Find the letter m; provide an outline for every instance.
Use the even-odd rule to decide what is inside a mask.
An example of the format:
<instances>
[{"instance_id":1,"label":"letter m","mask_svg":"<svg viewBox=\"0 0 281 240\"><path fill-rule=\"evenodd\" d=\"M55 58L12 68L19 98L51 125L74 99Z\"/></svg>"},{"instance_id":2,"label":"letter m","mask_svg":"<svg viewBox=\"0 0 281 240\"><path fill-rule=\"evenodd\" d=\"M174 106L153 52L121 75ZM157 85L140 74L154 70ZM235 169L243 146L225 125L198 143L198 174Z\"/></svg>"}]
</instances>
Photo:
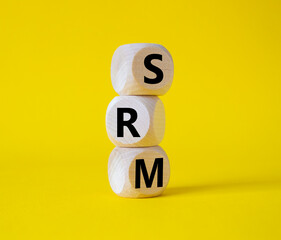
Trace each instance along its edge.
<instances>
[{"instance_id":1,"label":"letter m","mask_svg":"<svg viewBox=\"0 0 281 240\"><path fill-rule=\"evenodd\" d=\"M157 168L158 169L157 180L157 187L162 187L163 185L163 158L155 158L155 159L150 176L149 178L148 174L144 159L136 159L135 176L135 188L140 188L141 182L141 172L142 170L143 177L147 188L151 188L156 172Z\"/></svg>"}]
</instances>

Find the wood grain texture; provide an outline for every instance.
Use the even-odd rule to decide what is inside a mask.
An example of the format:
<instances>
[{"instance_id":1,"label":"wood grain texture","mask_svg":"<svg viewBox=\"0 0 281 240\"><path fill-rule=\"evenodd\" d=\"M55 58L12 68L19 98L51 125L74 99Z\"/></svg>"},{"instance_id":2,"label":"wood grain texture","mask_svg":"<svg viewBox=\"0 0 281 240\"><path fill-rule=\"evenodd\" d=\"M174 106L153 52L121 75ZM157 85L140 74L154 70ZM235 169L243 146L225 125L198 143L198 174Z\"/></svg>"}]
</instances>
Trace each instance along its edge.
<instances>
[{"instance_id":1,"label":"wood grain texture","mask_svg":"<svg viewBox=\"0 0 281 240\"><path fill-rule=\"evenodd\" d=\"M170 175L170 167L168 158L166 154L163 149L159 146L153 146L155 147L137 148L122 148L118 147L114 148L109 158L108 167L108 174L110 185L113 191L118 195L122 197L135 198L153 197L161 194L165 189L169 181ZM155 173L151 187L147 187L143 176L141 173L140 182L140 188L136 188L136 160L140 159L144 159L144 160L148 175L151 177L151 174L156 158L163 158L163 170L162 187L159 187L157 181L159 172L159 168Z\"/></svg>"},{"instance_id":2,"label":"wood grain texture","mask_svg":"<svg viewBox=\"0 0 281 240\"><path fill-rule=\"evenodd\" d=\"M165 111L164 106L162 102L158 97L154 96L118 96L113 99L110 103L107 109L106 118L106 127L109 139L117 146L124 147L139 147L154 146L159 144L162 140L164 136L165 128ZM136 130L139 134L139 137L133 136L129 128L125 126L123 127L124 131L123 137L118 136L117 131L117 109L121 108L130 108L136 110L137 116L136 121L132 124ZM131 118L130 114L124 114L124 120L128 120Z\"/></svg>"},{"instance_id":3,"label":"wood grain texture","mask_svg":"<svg viewBox=\"0 0 281 240\"><path fill-rule=\"evenodd\" d=\"M174 68L173 60L168 50L161 45L157 44L141 43L136 44L129 44L121 46L116 50L113 56L111 66L111 78L113 86L116 92L120 95L162 95L166 93L171 86L173 80ZM156 84L151 84L145 83L144 78L145 77L152 79L156 77L156 73L150 70L146 67L144 63L144 59L151 54L160 54L162 59L161 60L155 59L152 60L151 63L158 68L163 72L163 80Z\"/></svg>"}]
</instances>

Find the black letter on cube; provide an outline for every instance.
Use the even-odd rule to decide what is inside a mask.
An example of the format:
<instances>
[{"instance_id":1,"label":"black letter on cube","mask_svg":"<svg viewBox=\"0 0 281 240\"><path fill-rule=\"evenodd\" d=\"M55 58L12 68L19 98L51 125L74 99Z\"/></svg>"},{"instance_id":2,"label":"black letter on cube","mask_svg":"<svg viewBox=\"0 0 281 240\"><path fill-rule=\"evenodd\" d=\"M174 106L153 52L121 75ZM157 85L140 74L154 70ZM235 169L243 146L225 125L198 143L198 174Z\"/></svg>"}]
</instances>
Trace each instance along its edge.
<instances>
[{"instance_id":1,"label":"black letter on cube","mask_svg":"<svg viewBox=\"0 0 281 240\"><path fill-rule=\"evenodd\" d=\"M140 188L140 180L141 178L140 173L142 169L142 171L145 183L147 188L151 188L154 178L157 169L158 167L157 182L157 187L162 187L163 185L163 158L156 158L154 162L153 167L149 178L144 159L136 159L136 163L135 180L135 188Z\"/></svg>"},{"instance_id":2,"label":"black letter on cube","mask_svg":"<svg viewBox=\"0 0 281 240\"><path fill-rule=\"evenodd\" d=\"M117 137L124 137L124 126L126 126L129 130L131 133L133 137L140 137L140 136L136 129L132 124L137 120L137 111L131 108L117 108ZM131 117L128 121L124 121L124 113L129 113Z\"/></svg>"},{"instance_id":3,"label":"black letter on cube","mask_svg":"<svg viewBox=\"0 0 281 240\"><path fill-rule=\"evenodd\" d=\"M152 79L148 78L144 76L144 82L148 84L156 84L160 83L163 79L163 73L161 69L153 65L152 65L151 61L154 59L161 60L162 62L162 55L158 54L151 54L147 56L146 57L144 60L144 64L147 69L155 73L156 74L156 78Z\"/></svg>"}]
</instances>

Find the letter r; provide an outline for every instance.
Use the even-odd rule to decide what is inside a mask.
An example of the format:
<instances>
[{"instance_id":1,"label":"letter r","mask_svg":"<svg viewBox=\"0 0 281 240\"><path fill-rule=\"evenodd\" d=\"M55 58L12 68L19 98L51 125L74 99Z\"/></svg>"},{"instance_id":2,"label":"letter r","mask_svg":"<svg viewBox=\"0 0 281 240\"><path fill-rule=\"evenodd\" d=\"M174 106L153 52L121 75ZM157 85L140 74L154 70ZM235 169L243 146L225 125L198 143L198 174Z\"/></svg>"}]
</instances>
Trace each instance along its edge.
<instances>
[{"instance_id":1,"label":"letter r","mask_svg":"<svg viewBox=\"0 0 281 240\"><path fill-rule=\"evenodd\" d=\"M124 127L126 126L129 130L131 133L133 137L140 137L140 136L136 129L133 125L133 124L137 119L137 115L138 117L136 110L132 108L117 108L117 137L124 137ZM127 121L124 120L124 113L128 113L131 116L129 120Z\"/></svg>"}]
</instances>

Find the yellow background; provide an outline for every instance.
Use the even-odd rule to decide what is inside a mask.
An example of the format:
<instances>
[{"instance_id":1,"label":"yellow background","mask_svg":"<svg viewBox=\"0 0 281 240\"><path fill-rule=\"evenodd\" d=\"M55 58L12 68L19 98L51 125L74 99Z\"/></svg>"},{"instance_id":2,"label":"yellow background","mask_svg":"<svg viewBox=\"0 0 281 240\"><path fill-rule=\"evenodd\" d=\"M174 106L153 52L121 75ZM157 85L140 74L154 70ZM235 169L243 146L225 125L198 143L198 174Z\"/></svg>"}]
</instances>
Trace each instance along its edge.
<instances>
[{"instance_id":1,"label":"yellow background","mask_svg":"<svg viewBox=\"0 0 281 240\"><path fill-rule=\"evenodd\" d=\"M1 1L0 6L0 239L243 239L281 239L281 26L281 2L269 0L263 1L151 1L56 1ZM105 112L110 101L116 95L110 82L110 64L113 53L120 44L147 42L163 44L172 54L175 66L175 74L172 88L162 99L165 105L167 121L165 137L161 145L169 156L171 165L171 177L169 185L162 197L138 200L118 198L111 190L107 178L107 159L114 145L108 139L105 128Z\"/></svg>"}]
</instances>

